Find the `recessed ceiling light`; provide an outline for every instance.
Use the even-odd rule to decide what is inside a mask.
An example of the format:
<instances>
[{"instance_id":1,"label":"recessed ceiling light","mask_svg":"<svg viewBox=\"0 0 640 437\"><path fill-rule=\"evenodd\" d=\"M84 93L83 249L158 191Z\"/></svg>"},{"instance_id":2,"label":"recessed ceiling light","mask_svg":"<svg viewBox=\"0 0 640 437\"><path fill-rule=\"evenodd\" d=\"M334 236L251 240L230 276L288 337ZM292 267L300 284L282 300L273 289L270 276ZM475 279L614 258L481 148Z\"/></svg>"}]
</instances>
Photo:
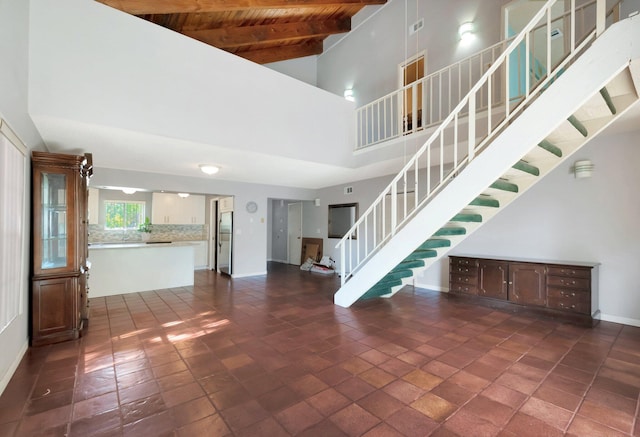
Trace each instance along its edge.
<instances>
[{"instance_id":1,"label":"recessed ceiling light","mask_svg":"<svg viewBox=\"0 0 640 437\"><path fill-rule=\"evenodd\" d=\"M184 198L190 197L189 196L190 194L188 193L177 193L179 197Z\"/></svg>"},{"instance_id":2,"label":"recessed ceiling light","mask_svg":"<svg viewBox=\"0 0 640 437\"><path fill-rule=\"evenodd\" d=\"M206 174L211 175L215 174L219 171L219 167L213 165L203 164L202 164L198 167L200 167L201 171L205 173Z\"/></svg>"}]
</instances>

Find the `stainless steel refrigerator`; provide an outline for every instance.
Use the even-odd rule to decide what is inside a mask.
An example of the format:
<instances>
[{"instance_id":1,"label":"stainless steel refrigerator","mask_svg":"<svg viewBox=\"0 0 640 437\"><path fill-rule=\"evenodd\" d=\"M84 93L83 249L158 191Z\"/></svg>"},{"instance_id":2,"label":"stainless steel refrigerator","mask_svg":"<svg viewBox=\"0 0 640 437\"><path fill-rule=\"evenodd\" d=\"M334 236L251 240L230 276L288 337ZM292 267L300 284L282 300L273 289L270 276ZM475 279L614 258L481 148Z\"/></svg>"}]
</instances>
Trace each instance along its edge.
<instances>
[{"instance_id":1,"label":"stainless steel refrigerator","mask_svg":"<svg viewBox=\"0 0 640 437\"><path fill-rule=\"evenodd\" d=\"M230 275L232 274L232 253L233 231L233 212L222 212L220 214L218 230L218 254L217 259L218 267L218 271L223 274Z\"/></svg>"}]
</instances>

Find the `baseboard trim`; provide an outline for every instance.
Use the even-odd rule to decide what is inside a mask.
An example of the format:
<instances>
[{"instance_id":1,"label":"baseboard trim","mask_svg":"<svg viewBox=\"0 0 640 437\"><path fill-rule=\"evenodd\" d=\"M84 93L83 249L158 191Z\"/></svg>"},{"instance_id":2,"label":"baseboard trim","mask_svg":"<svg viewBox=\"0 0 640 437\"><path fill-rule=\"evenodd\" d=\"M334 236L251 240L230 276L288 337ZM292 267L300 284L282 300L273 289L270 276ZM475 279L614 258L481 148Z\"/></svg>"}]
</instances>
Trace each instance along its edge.
<instances>
[{"instance_id":1,"label":"baseboard trim","mask_svg":"<svg viewBox=\"0 0 640 437\"><path fill-rule=\"evenodd\" d=\"M288 264L288 261L287 260L275 259L271 259L267 261L271 262L275 262L279 263Z\"/></svg>"},{"instance_id":2,"label":"baseboard trim","mask_svg":"<svg viewBox=\"0 0 640 437\"><path fill-rule=\"evenodd\" d=\"M250 273L244 274L232 274L231 277L235 279L249 277L258 276L262 276L267 275L267 271L263 271L263 272Z\"/></svg>"},{"instance_id":3,"label":"baseboard trim","mask_svg":"<svg viewBox=\"0 0 640 437\"><path fill-rule=\"evenodd\" d=\"M434 285L424 284L416 282L414 282L414 287L424 289L436 291L447 293L449 292L449 287L446 287Z\"/></svg>"},{"instance_id":4,"label":"baseboard trim","mask_svg":"<svg viewBox=\"0 0 640 437\"><path fill-rule=\"evenodd\" d=\"M636 319L617 316L601 313L599 319L602 321L612 322L627 325L636 327L640 327L640 319Z\"/></svg>"},{"instance_id":5,"label":"baseboard trim","mask_svg":"<svg viewBox=\"0 0 640 437\"><path fill-rule=\"evenodd\" d=\"M0 381L0 394L1 396L19 365L26 352L28 348L28 339L23 345L20 350L16 358Z\"/></svg>"}]
</instances>

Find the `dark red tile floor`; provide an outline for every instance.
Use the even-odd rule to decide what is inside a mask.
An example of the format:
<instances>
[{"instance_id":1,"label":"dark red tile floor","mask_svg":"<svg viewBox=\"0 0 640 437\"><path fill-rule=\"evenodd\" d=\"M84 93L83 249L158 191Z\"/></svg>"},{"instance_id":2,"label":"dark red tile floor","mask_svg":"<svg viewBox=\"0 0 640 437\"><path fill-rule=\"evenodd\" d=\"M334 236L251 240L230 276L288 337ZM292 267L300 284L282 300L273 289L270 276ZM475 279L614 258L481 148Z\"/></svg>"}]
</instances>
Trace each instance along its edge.
<instances>
[{"instance_id":1,"label":"dark red tile floor","mask_svg":"<svg viewBox=\"0 0 640 437\"><path fill-rule=\"evenodd\" d=\"M294 267L272 264L268 276L231 280L206 271L196 272L196 286L92 299L90 326L82 340L29 349L0 400L0 436L291 436L561 436L640 436L639 406L640 380L640 328L603 322L591 329L460 303L435 292L407 288L391 299L366 301L345 309L332 305L332 292L338 287L337 279L301 271Z\"/></svg>"}]
</instances>

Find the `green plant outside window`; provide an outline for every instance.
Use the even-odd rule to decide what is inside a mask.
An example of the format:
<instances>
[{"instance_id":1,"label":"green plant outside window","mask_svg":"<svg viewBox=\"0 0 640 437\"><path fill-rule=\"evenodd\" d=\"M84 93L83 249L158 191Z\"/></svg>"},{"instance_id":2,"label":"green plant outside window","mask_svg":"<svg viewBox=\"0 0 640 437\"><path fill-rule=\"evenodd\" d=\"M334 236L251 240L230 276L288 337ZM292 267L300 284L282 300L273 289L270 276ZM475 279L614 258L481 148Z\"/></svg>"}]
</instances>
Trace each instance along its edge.
<instances>
[{"instance_id":1,"label":"green plant outside window","mask_svg":"<svg viewBox=\"0 0 640 437\"><path fill-rule=\"evenodd\" d=\"M105 201L105 230L137 230L142 223L144 223L145 217L145 202L125 201Z\"/></svg>"}]
</instances>

